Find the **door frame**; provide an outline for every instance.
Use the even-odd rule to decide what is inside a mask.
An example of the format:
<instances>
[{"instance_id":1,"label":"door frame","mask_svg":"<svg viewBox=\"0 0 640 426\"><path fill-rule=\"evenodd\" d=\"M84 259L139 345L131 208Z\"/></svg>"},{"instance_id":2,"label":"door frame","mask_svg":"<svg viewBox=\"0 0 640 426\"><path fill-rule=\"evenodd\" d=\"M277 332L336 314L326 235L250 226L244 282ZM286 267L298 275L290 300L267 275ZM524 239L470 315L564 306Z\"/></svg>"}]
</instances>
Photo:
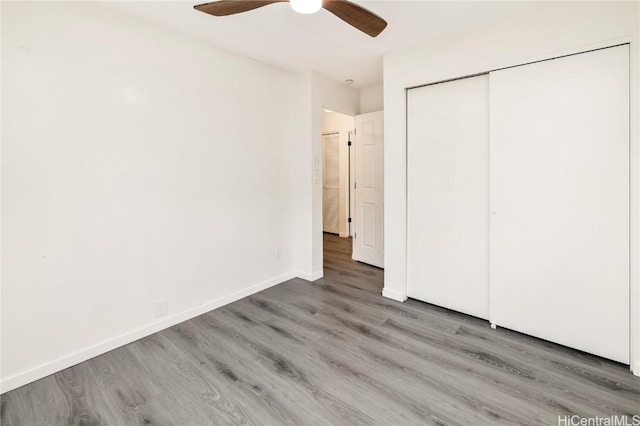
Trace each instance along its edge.
<instances>
[{"instance_id":1,"label":"door frame","mask_svg":"<svg viewBox=\"0 0 640 426\"><path fill-rule=\"evenodd\" d=\"M325 129L323 121L323 132L321 134L321 149L322 155L320 156L319 169L322 172L320 177L321 186L324 187L324 137L332 135L338 135L339 139L340 173L341 184L340 185L340 203L345 202L346 206L346 215L345 222L346 233L340 226L338 235L343 238L352 236L355 228L354 207L354 203L355 193L353 188L355 177L355 164L354 160L355 156L355 145L354 141L355 129L355 114L344 113L333 109L330 110L323 107L323 119L326 112L336 113L353 119L353 126L349 130L345 129ZM345 187L342 186L343 173L346 174ZM345 171L342 162L344 159L348 167ZM324 232L324 220L322 220L321 227L322 232ZM324 198L321 203L324 216ZM346 150L342 150L346 147Z\"/></svg>"}]
</instances>

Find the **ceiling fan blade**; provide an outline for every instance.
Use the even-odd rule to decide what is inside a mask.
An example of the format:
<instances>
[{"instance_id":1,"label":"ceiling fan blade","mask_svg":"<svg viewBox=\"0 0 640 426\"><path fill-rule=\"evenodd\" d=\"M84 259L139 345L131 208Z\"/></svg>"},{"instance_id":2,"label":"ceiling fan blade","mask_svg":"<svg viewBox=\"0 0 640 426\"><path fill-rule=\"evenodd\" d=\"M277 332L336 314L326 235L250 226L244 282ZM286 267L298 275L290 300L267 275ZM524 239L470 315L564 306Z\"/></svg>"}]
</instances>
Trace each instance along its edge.
<instances>
[{"instance_id":1,"label":"ceiling fan blade","mask_svg":"<svg viewBox=\"0 0 640 426\"><path fill-rule=\"evenodd\" d=\"M354 27L371 36L375 37L381 33L387 26L387 22L372 12L358 5L347 0L324 0L323 4L323 8L334 14L336 16Z\"/></svg>"},{"instance_id":2,"label":"ceiling fan blade","mask_svg":"<svg viewBox=\"0 0 640 426\"><path fill-rule=\"evenodd\" d=\"M248 11L255 9L274 3L289 1L287 0L221 0L213 2L201 4L194 6L195 9L208 14L216 16L224 16L231 15Z\"/></svg>"}]
</instances>

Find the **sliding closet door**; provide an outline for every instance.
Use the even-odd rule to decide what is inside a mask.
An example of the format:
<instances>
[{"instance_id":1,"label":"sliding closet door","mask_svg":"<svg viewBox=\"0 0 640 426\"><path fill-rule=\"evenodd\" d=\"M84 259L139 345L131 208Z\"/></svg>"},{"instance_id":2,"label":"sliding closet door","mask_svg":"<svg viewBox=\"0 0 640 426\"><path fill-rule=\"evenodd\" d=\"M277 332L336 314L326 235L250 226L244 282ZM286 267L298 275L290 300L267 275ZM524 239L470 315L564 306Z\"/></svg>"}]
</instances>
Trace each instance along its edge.
<instances>
[{"instance_id":1,"label":"sliding closet door","mask_svg":"<svg viewBox=\"0 0 640 426\"><path fill-rule=\"evenodd\" d=\"M488 270L489 266L489 211L488 80L488 75L484 75L408 90L408 124L407 182L408 188L407 233L407 296L483 318L488 318L489 298Z\"/></svg>"},{"instance_id":2,"label":"sliding closet door","mask_svg":"<svg viewBox=\"0 0 640 426\"><path fill-rule=\"evenodd\" d=\"M629 361L629 46L620 46L494 72L490 76L490 162L491 251L490 260L491 292L491 321L499 325L625 363Z\"/></svg>"}]
</instances>

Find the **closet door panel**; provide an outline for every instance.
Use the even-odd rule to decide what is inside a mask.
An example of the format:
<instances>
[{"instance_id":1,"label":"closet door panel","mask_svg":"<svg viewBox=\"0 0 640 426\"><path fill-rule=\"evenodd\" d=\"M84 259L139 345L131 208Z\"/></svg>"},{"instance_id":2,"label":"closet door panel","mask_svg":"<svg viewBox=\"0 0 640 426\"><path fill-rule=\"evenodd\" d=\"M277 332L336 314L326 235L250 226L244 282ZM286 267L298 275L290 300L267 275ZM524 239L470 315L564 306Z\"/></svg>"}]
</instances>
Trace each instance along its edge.
<instances>
[{"instance_id":1,"label":"closet door panel","mask_svg":"<svg viewBox=\"0 0 640 426\"><path fill-rule=\"evenodd\" d=\"M484 75L408 90L408 141L407 280L407 293L410 297L486 319L489 313L489 258L489 231L488 110L488 75Z\"/></svg>"},{"instance_id":2,"label":"closet door panel","mask_svg":"<svg viewBox=\"0 0 640 426\"><path fill-rule=\"evenodd\" d=\"M490 74L490 197L491 216L490 293L490 320L499 325L625 363L629 361L629 52L625 45L494 72Z\"/></svg>"}]
</instances>

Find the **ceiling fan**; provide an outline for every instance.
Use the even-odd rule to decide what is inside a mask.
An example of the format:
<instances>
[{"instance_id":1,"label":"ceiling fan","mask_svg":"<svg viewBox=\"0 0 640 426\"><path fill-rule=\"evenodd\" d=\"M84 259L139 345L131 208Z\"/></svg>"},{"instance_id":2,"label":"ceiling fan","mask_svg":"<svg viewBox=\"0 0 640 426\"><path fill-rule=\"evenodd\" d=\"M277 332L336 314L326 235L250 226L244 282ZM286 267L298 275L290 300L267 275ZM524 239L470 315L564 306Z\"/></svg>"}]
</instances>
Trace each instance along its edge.
<instances>
[{"instance_id":1,"label":"ceiling fan","mask_svg":"<svg viewBox=\"0 0 640 426\"><path fill-rule=\"evenodd\" d=\"M306 14L314 13L323 8L352 26L372 37L379 35L387 26L387 22L372 12L358 5L347 0L220 0L194 6L195 9L208 14L216 16L224 16L236 14L259 8L274 3L285 2L289 2L293 10L299 13Z\"/></svg>"}]
</instances>

